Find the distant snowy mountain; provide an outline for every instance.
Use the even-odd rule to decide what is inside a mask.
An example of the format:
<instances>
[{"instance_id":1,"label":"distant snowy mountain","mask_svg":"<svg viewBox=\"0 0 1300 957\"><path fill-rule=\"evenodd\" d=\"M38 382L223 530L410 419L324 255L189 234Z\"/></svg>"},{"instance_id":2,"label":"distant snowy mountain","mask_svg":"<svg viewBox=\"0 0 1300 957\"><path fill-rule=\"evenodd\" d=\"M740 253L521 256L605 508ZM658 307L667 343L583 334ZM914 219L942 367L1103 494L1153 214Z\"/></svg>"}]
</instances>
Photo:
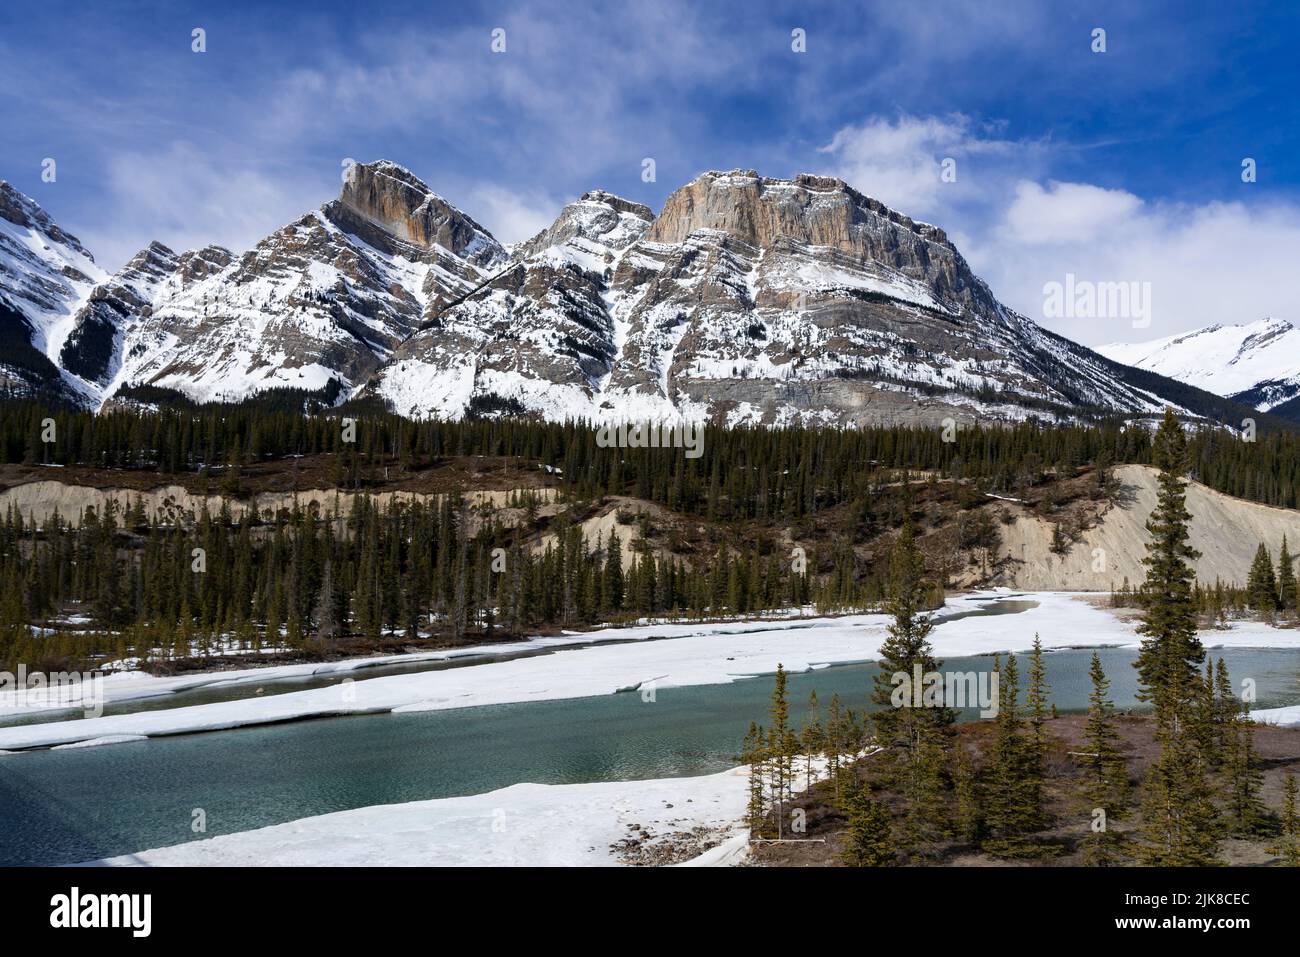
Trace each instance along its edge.
<instances>
[{"instance_id":1,"label":"distant snowy mountain","mask_svg":"<svg viewBox=\"0 0 1300 957\"><path fill-rule=\"evenodd\" d=\"M1051 333L1002 305L938 227L914 221L832 178L803 175L784 181L741 170L705 173L671 194L661 212L596 189L567 206L551 226L510 250L402 166L382 161L352 166L338 198L276 231L241 256L216 246L180 253L154 242L110 277L31 200L6 185L0 186L0 316L5 334L0 360L6 387L97 408L118 401L240 401L269 390L285 390L331 404L361 397L415 417L508 414L603 420L702 418L735 424L923 422L1110 414L1147 416L1170 404L1191 413L1223 417L1223 400L1112 360Z\"/></svg>"},{"instance_id":2,"label":"distant snowy mountain","mask_svg":"<svg viewBox=\"0 0 1300 957\"><path fill-rule=\"evenodd\" d=\"M1152 371L1265 411L1275 410L1300 396L1300 330L1283 320L1266 319L1243 325L1217 325L1145 343L1117 343L1098 347L1097 351L1118 362Z\"/></svg>"}]
</instances>

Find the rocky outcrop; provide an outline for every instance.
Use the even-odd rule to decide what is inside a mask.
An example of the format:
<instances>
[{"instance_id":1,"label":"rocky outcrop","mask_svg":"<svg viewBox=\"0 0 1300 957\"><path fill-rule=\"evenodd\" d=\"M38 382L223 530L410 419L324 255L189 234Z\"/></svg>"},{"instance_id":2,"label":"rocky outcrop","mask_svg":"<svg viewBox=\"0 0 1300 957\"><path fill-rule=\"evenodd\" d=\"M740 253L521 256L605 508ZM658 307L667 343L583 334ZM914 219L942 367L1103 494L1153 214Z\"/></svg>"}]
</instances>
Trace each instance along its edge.
<instances>
[{"instance_id":1,"label":"rocky outcrop","mask_svg":"<svg viewBox=\"0 0 1300 957\"><path fill-rule=\"evenodd\" d=\"M63 368L89 382L102 386L107 385L120 365L123 340L136 323L147 320L152 315L154 298L157 287L175 273L180 265L177 255L165 245L155 242L140 252L109 280L95 287L74 318L74 327L59 352Z\"/></svg>"},{"instance_id":2,"label":"rocky outcrop","mask_svg":"<svg viewBox=\"0 0 1300 957\"><path fill-rule=\"evenodd\" d=\"M380 161L372 164L355 164L349 167L339 203L369 220L400 240L427 249L435 246L478 265L485 265L504 258L504 250L487 231L467 215L445 201L408 170L388 161Z\"/></svg>"},{"instance_id":3,"label":"rocky outcrop","mask_svg":"<svg viewBox=\"0 0 1300 957\"><path fill-rule=\"evenodd\" d=\"M507 257L503 248L481 226L436 195L414 175L390 162L352 166L338 198L275 232L238 258L217 245L176 255L152 246L89 296L65 356L65 367L100 388L101 400L142 387L175 391L195 401L236 401L269 389L292 389L334 402L368 380L395 348L441 308L479 285Z\"/></svg>"}]
</instances>

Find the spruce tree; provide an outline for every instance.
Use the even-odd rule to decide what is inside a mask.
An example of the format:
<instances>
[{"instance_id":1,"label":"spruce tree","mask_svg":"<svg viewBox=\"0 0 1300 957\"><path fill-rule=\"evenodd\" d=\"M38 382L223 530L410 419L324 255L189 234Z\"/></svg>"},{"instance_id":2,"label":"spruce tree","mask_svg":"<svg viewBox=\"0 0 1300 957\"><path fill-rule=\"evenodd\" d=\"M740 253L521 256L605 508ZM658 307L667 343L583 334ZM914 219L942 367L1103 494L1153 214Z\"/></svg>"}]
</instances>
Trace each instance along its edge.
<instances>
[{"instance_id":1,"label":"spruce tree","mask_svg":"<svg viewBox=\"0 0 1300 957\"><path fill-rule=\"evenodd\" d=\"M1105 675L1099 655L1094 651L1089 670L1092 687L1089 697L1089 708L1085 729L1083 800L1090 816L1090 832L1084 843L1083 863L1093 866L1110 866L1120 860L1121 835L1111 828L1111 824L1127 816L1129 808L1129 785L1126 764L1119 750L1117 734L1113 726L1113 705L1109 697L1109 680Z\"/></svg>"},{"instance_id":2,"label":"spruce tree","mask_svg":"<svg viewBox=\"0 0 1300 957\"><path fill-rule=\"evenodd\" d=\"M1029 657L1028 680L1026 703L1034 756L1040 766L1038 773L1042 774L1042 765L1046 757L1046 722L1049 712L1050 687L1046 679L1046 670L1040 636L1036 632Z\"/></svg>"},{"instance_id":3,"label":"spruce tree","mask_svg":"<svg viewBox=\"0 0 1300 957\"><path fill-rule=\"evenodd\" d=\"M1300 815L1297 811L1297 782L1294 774L1287 772L1283 782L1283 800L1279 824L1279 841L1275 853L1279 854L1285 866L1300 867Z\"/></svg>"},{"instance_id":4,"label":"spruce tree","mask_svg":"<svg viewBox=\"0 0 1300 957\"><path fill-rule=\"evenodd\" d=\"M815 756L822 751L824 734L819 715L819 704L815 689L810 695L808 706L809 710L809 717L801 734L801 747L805 755L806 788L811 790L814 776L813 764Z\"/></svg>"},{"instance_id":5,"label":"spruce tree","mask_svg":"<svg viewBox=\"0 0 1300 957\"><path fill-rule=\"evenodd\" d=\"M1263 772L1259 769L1254 744L1254 724L1248 716L1248 705L1231 694L1231 683L1226 679L1227 669L1219 658L1224 677L1223 683L1228 694L1222 704L1224 719L1223 731L1225 750L1221 763L1227 821L1234 833L1244 837L1257 834L1263 820L1265 811L1260 792L1263 782Z\"/></svg>"},{"instance_id":6,"label":"spruce tree","mask_svg":"<svg viewBox=\"0 0 1300 957\"><path fill-rule=\"evenodd\" d=\"M904 675L909 683L914 682L918 667L922 676L939 671L942 663L933 657L929 636L933 628L932 617L924 612L928 591L924 582L924 559L915 544L911 523L907 521L898 535L891 553L889 591L884 610L894 619L887 628L888 636L879 649L879 671L874 680L872 701L881 709L874 714L880 745L885 746L917 740L920 725L948 726L956 719L948 707L913 708L909 699L903 707L893 707L896 676Z\"/></svg>"},{"instance_id":7,"label":"spruce tree","mask_svg":"<svg viewBox=\"0 0 1300 957\"><path fill-rule=\"evenodd\" d=\"M977 844L981 839L984 823L980 784L970 752L959 744L955 748L955 758L953 766L953 784L955 804L954 817L954 828L958 837L971 844Z\"/></svg>"},{"instance_id":8,"label":"spruce tree","mask_svg":"<svg viewBox=\"0 0 1300 957\"><path fill-rule=\"evenodd\" d=\"M1278 584L1274 573L1272 561L1266 545L1262 541L1258 546L1247 580L1247 590L1249 606L1258 614L1267 618L1272 616L1278 606Z\"/></svg>"},{"instance_id":9,"label":"spruce tree","mask_svg":"<svg viewBox=\"0 0 1300 957\"><path fill-rule=\"evenodd\" d=\"M1197 615L1191 591L1195 577L1191 564L1200 554L1188 544L1191 515L1186 509L1184 480L1187 458L1186 437L1172 409L1168 409L1153 442L1153 459L1159 470L1157 504L1145 526L1151 537L1143 563L1148 571L1142 590L1143 616L1137 630L1144 638L1136 664L1142 687L1138 697L1154 702L1157 721L1165 726L1185 707L1199 677L1198 670L1205 654L1197 635ZM1172 672L1180 671L1180 680L1174 681ZM1173 697L1174 688L1185 697Z\"/></svg>"},{"instance_id":10,"label":"spruce tree","mask_svg":"<svg viewBox=\"0 0 1300 957\"><path fill-rule=\"evenodd\" d=\"M1157 504L1146 526L1151 537L1144 560L1148 572L1143 588L1143 618L1138 630L1145 637L1136 663L1142 688L1138 697L1153 702L1160 755L1148 770L1143 803L1143 857L1146 863L1177 866L1212 863L1217 852L1218 830L1205 757L1199 746L1196 721L1205 687L1199 669L1205 653L1197 634L1197 612L1193 594L1194 572L1190 563L1200 556L1188 543L1191 516L1186 507L1184 477L1188 460L1186 435L1170 407L1153 441L1152 458L1159 470Z\"/></svg>"},{"instance_id":11,"label":"spruce tree","mask_svg":"<svg viewBox=\"0 0 1300 957\"><path fill-rule=\"evenodd\" d=\"M1292 557L1289 552L1287 537L1283 534L1278 562L1278 607L1285 613L1294 613L1297 609L1297 586Z\"/></svg>"},{"instance_id":12,"label":"spruce tree","mask_svg":"<svg viewBox=\"0 0 1300 957\"><path fill-rule=\"evenodd\" d=\"M848 800L848 838L843 853L843 860L851 867L882 867L897 863L897 857L891 837L889 812L882 802L872 799L868 785L860 784L851 793Z\"/></svg>"},{"instance_id":13,"label":"spruce tree","mask_svg":"<svg viewBox=\"0 0 1300 957\"><path fill-rule=\"evenodd\" d=\"M987 775L985 822L988 832L984 846L993 853L1009 857L1025 856L1035 852L1032 834L1044 826L1041 768L1036 761L1032 739L1025 734L1019 701L1018 667L1015 655L1011 653L1004 662L995 663L995 672L998 676L999 705L996 720L996 736Z\"/></svg>"},{"instance_id":14,"label":"spruce tree","mask_svg":"<svg viewBox=\"0 0 1300 957\"><path fill-rule=\"evenodd\" d=\"M1216 863L1219 837L1219 822L1208 777L1207 764L1195 736L1188 731L1185 704L1179 713L1174 714L1166 725L1158 726L1156 736L1161 753L1149 768L1144 784L1142 810L1142 845L1139 855L1143 863L1155 866L1206 866ZM1169 701L1186 701L1192 693L1180 686L1187 680L1185 669L1175 667L1170 669ZM1190 679L1200 685L1199 674Z\"/></svg>"},{"instance_id":15,"label":"spruce tree","mask_svg":"<svg viewBox=\"0 0 1300 957\"><path fill-rule=\"evenodd\" d=\"M789 721L789 707L787 697L787 675L782 665L778 664L769 712L771 720L768 734L766 750L771 769L771 789L773 810L777 820L777 837L783 837L786 809L793 791L797 740Z\"/></svg>"},{"instance_id":16,"label":"spruce tree","mask_svg":"<svg viewBox=\"0 0 1300 957\"><path fill-rule=\"evenodd\" d=\"M342 630L340 602L333 581L333 565L331 561L326 561L321 585L312 614L312 618L315 625L317 639L327 647L332 648L340 636Z\"/></svg>"},{"instance_id":17,"label":"spruce tree","mask_svg":"<svg viewBox=\"0 0 1300 957\"><path fill-rule=\"evenodd\" d=\"M765 739L763 729L752 720L742 746L741 759L749 768L748 797L746 814L751 840L762 838L766 816L766 805L764 795L764 778L766 767Z\"/></svg>"},{"instance_id":18,"label":"spruce tree","mask_svg":"<svg viewBox=\"0 0 1300 957\"><path fill-rule=\"evenodd\" d=\"M887 775L904 797L904 813L899 825L900 838L914 850L945 835L948 825L944 795L947 733L956 716L943 700L941 688L937 700L923 699L918 707L913 693L895 707L894 694L900 678L917 693L916 681L937 672L942 664L934 658L928 637L933 627L932 618L923 612L929 595L924 580L924 560L914 541L910 522L905 522L891 553L890 590L885 610L894 617L880 651L881 658L871 699L879 706L873 717Z\"/></svg>"}]
</instances>

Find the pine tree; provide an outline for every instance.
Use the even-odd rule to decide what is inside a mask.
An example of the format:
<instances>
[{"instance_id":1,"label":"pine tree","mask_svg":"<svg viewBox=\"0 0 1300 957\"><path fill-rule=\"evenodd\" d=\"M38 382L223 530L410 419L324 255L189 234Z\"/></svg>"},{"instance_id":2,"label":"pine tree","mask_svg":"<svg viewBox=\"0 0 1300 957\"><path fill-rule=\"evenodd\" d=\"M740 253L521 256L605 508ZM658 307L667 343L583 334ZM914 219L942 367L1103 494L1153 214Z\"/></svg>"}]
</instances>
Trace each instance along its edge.
<instances>
[{"instance_id":1,"label":"pine tree","mask_svg":"<svg viewBox=\"0 0 1300 957\"><path fill-rule=\"evenodd\" d=\"M1151 536L1143 562L1148 570L1143 589L1143 617L1137 631L1145 637L1136 663L1142 688L1138 698L1153 701L1157 720L1163 727L1185 708L1199 679L1198 668L1205 654L1197 635L1196 607L1191 593L1195 575L1190 563L1200 556L1188 543L1190 515L1186 507L1183 475L1187 461L1186 436L1172 410L1167 408L1164 419L1154 439L1153 460L1159 469L1157 505L1145 526Z\"/></svg>"},{"instance_id":2,"label":"pine tree","mask_svg":"<svg viewBox=\"0 0 1300 957\"><path fill-rule=\"evenodd\" d=\"M777 837L783 837L786 810L793 790L797 740L789 722L789 709L787 697L787 675L782 665L778 663L769 713L772 722L768 730L767 753L771 768L771 788L773 809L777 820Z\"/></svg>"},{"instance_id":3,"label":"pine tree","mask_svg":"<svg viewBox=\"0 0 1300 957\"><path fill-rule=\"evenodd\" d=\"M1216 863L1219 837L1219 827L1205 760L1194 735L1188 732L1185 713L1175 713L1166 725L1156 727L1160 754L1148 770L1143 791L1141 832L1145 842L1138 852L1143 863L1155 866L1206 866ZM1171 686L1168 691L1170 701L1186 701L1191 693L1180 686L1187 681L1185 669L1174 667L1169 670ZM1199 674L1191 679L1200 685Z\"/></svg>"},{"instance_id":4,"label":"pine tree","mask_svg":"<svg viewBox=\"0 0 1300 957\"><path fill-rule=\"evenodd\" d=\"M833 787L834 803L839 804L842 796L845 773L843 759L848 747L848 739L847 722L841 700L838 693L833 693L829 707L823 740L823 754L827 763L828 774Z\"/></svg>"},{"instance_id":5,"label":"pine tree","mask_svg":"<svg viewBox=\"0 0 1300 957\"><path fill-rule=\"evenodd\" d=\"M1300 867L1300 816L1297 812L1297 782L1293 773L1286 773L1283 783L1283 803L1280 817L1279 840L1275 853L1279 854L1285 866Z\"/></svg>"},{"instance_id":6,"label":"pine tree","mask_svg":"<svg viewBox=\"0 0 1300 957\"><path fill-rule=\"evenodd\" d=\"M810 693L809 704L809 717L801 735L801 746L805 756L806 788L811 791L814 777L813 764L815 756L821 752L823 748L824 731L820 723L818 698L815 690Z\"/></svg>"},{"instance_id":7,"label":"pine tree","mask_svg":"<svg viewBox=\"0 0 1300 957\"><path fill-rule=\"evenodd\" d=\"M1297 609L1297 586L1292 557L1289 552L1287 537L1283 535L1278 562L1278 606L1283 612L1294 613Z\"/></svg>"},{"instance_id":8,"label":"pine tree","mask_svg":"<svg viewBox=\"0 0 1300 957\"><path fill-rule=\"evenodd\" d=\"M1046 722L1049 712L1050 687L1046 679L1046 670L1040 636L1036 632L1029 658L1028 678L1029 682L1026 698L1033 752L1041 776L1043 763L1046 757Z\"/></svg>"},{"instance_id":9,"label":"pine tree","mask_svg":"<svg viewBox=\"0 0 1300 957\"><path fill-rule=\"evenodd\" d=\"M954 749L956 755L953 767L953 783L955 803L954 826L957 835L968 843L977 844L982 837L984 821L979 780L972 758L966 748L959 745Z\"/></svg>"},{"instance_id":10,"label":"pine tree","mask_svg":"<svg viewBox=\"0 0 1300 957\"><path fill-rule=\"evenodd\" d=\"M333 582L333 571L332 562L327 560L325 566L321 585L312 614L318 640L328 647L332 647L341 634L340 610L338 598Z\"/></svg>"},{"instance_id":11,"label":"pine tree","mask_svg":"<svg viewBox=\"0 0 1300 957\"><path fill-rule=\"evenodd\" d=\"M996 721L996 738L989 766L986 792L985 821L989 834L984 846L993 853L1009 857L1025 856L1036 851L1030 836L1042 827L1044 819L1041 770L1036 761L1032 740L1024 732L1019 702L1018 668L1015 655L1011 653L1004 662L994 663L998 679L999 706Z\"/></svg>"},{"instance_id":12,"label":"pine tree","mask_svg":"<svg viewBox=\"0 0 1300 957\"><path fill-rule=\"evenodd\" d=\"M748 798L746 816L751 839L757 839L763 836L766 813L766 805L764 797L764 777L766 769L763 729L752 720L742 746L742 761L747 764L749 769Z\"/></svg>"},{"instance_id":13,"label":"pine tree","mask_svg":"<svg viewBox=\"0 0 1300 957\"><path fill-rule=\"evenodd\" d=\"M933 656L928 637L933 627L931 617L922 611L927 600L923 558L916 547L910 523L906 523L896 540L891 557L890 591L885 610L894 617L880 651L881 658L871 699L881 707L873 715L877 732L877 743L886 750L881 759L889 776L903 796L905 811L899 826L900 837L912 850L944 836L947 830L944 772L947 731L956 717L939 695L938 700L923 699L918 708L912 695L896 706L895 691L900 676L906 679L905 688L937 672L941 665Z\"/></svg>"},{"instance_id":14,"label":"pine tree","mask_svg":"<svg viewBox=\"0 0 1300 957\"><path fill-rule=\"evenodd\" d=\"M898 863L891 838L889 813L884 804L872 798L869 787L864 784L856 787L848 798L848 838L842 857L848 865L856 867L881 867Z\"/></svg>"},{"instance_id":15,"label":"pine tree","mask_svg":"<svg viewBox=\"0 0 1300 957\"><path fill-rule=\"evenodd\" d=\"M1250 607L1261 616L1271 617L1278 607L1278 584L1274 573L1272 561L1266 545L1261 541L1258 546L1247 580L1247 590Z\"/></svg>"},{"instance_id":16,"label":"pine tree","mask_svg":"<svg viewBox=\"0 0 1300 957\"><path fill-rule=\"evenodd\" d=\"M894 545L891 555L889 594L884 610L894 619L887 628L888 636L879 649L879 671L874 680L872 699L881 709L875 715L878 735L883 746L914 739L918 732L918 725L948 726L956 719L948 707L912 708L910 699L902 708L893 706L897 675L906 676L908 682L914 682L918 667L922 676L937 672L942 664L933 657L929 636L933 628L932 618L924 613L927 591L923 580L924 568L923 558L915 545L910 521L904 525Z\"/></svg>"},{"instance_id":17,"label":"pine tree","mask_svg":"<svg viewBox=\"0 0 1300 957\"><path fill-rule=\"evenodd\" d=\"M1092 686L1085 732L1087 752L1084 756L1083 800L1091 815L1090 832L1084 843L1083 861L1090 866L1108 866L1118 862L1122 836L1111 828L1111 823L1123 819L1129 811L1129 784L1126 765L1118 747L1118 736L1113 727L1113 705L1109 697L1109 681L1105 675L1099 655L1094 651L1089 672Z\"/></svg>"},{"instance_id":18,"label":"pine tree","mask_svg":"<svg viewBox=\"0 0 1300 957\"><path fill-rule=\"evenodd\" d=\"M1263 772L1258 768L1254 742L1254 723L1248 718L1248 706L1231 695L1231 684L1226 679L1226 667L1219 658L1225 679L1223 683L1230 696L1223 702L1225 751L1221 763L1228 821L1234 833L1243 836L1250 836L1257 833L1264 817L1265 811L1260 792L1263 782Z\"/></svg>"},{"instance_id":19,"label":"pine tree","mask_svg":"<svg viewBox=\"0 0 1300 957\"><path fill-rule=\"evenodd\" d=\"M1199 670L1205 654L1196 632L1196 607L1193 593L1194 573L1190 564L1199 554L1188 544L1190 515L1186 507L1184 477L1187 464L1186 435L1169 407L1153 442L1153 460L1159 469L1157 505L1146 525L1151 537L1145 559L1147 577L1143 587L1143 619L1138 631L1145 636L1136 664L1142 688L1138 697L1153 702L1160 756L1148 769L1143 804L1144 862L1172 867L1213 863L1218 847L1217 819L1208 781L1206 760L1199 746L1196 721L1204 686Z\"/></svg>"}]
</instances>

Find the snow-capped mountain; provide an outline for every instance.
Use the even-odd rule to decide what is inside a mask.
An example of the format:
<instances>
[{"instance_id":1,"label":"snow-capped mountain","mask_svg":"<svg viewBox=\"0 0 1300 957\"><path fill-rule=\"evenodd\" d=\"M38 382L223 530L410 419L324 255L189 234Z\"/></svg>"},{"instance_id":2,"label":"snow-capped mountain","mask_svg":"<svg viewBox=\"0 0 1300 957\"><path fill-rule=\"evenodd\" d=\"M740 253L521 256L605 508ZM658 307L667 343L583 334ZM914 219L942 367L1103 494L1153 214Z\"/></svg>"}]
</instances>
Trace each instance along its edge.
<instances>
[{"instance_id":1,"label":"snow-capped mountain","mask_svg":"<svg viewBox=\"0 0 1300 957\"><path fill-rule=\"evenodd\" d=\"M103 401L129 385L172 389L196 401L236 401L270 388L292 388L333 397L350 394L384 363L390 351L441 306L475 287L506 259L505 250L479 225L432 192L412 174L392 163L351 166L340 197L270 235L240 257L215 246L178 255L155 243L94 291L78 315L63 358L65 367L96 385Z\"/></svg>"},{"instance_id":2,"label":"snow-capped mountain","mask_svg":"<svg viewBox=\"0 0 1300 957\"><path fill-rule=\"evenodd\" d=\"M1144 343L1116 343L1099 347L1097 351L1119 362L1156 372L1265 411L1274 410L1300 396L1300 330L1285 321L1266 318L1252 323L1239 325L1214 325L1190 332Z\"/></svg>"},{"instance_id":3,"label":"snow-capped mountain","mask_svg":"<svg viewBox=\"0 0 1300 957\"><path fill-rule=\"evenodd\" d=\"M273 233L241 256L217 246L177 253L155 242L110 277L29 198L3 186L0 298L7 326L23 330L26 353L7 340L0 358L15 389L34 389L25 370L39 358L66 400L96 406L124 398L238 401L271 389L293 389L332 403L363 396L415 417L503 413L599 420L703 418L734 423L931 421L942 416L1016 418L1087 413L1150 414L1170 401L1186 410L1216 399L1115 362L1043 329L1000 304L938 227L914 221L832 178L806 175L783 181L747 171L707 172L671 194L661 212L597 189L568 205L550 227L510 250L403 167L384 161L350 167L339 197Z\"/></svg>"},{"instance_id":4,"label":"snow-capped mountain","mask_svg":"<svg viewBox=\"0 0 1300 957\"><path fill-rule=\"evenodd\" d=\"M0 180L0 389L85 402L85 393L76 377L64 374L58 366L58 355L73 325L77 308L107 276L76 237L64 232L35 201Z\"/></svg>"},{"instance_id":5,"label":"snow-capped mountain","mask_svg":"<svg viewBox=\"0 0 1300 957\"><path fill-rule=\"evenodd\" d=\"M1117 377L1106 361L1002 307L937 227L916 223L830 178L768 179L748 170L705 174L672 194L660 214L605 193L590 193L564 210L554 225L515 250L511 267L482 293L444 311L435 325L404 343L366 389L405 414L455 416L472 407L536 412L551 417L671 419L680 416L769 424L796 420L852 424L913 418L920 411L987 412L1010 419L1051 408L1067 411L1081 406L1141 414L1159 409L1161 400Z\"/></svg>"}]
</instances>

